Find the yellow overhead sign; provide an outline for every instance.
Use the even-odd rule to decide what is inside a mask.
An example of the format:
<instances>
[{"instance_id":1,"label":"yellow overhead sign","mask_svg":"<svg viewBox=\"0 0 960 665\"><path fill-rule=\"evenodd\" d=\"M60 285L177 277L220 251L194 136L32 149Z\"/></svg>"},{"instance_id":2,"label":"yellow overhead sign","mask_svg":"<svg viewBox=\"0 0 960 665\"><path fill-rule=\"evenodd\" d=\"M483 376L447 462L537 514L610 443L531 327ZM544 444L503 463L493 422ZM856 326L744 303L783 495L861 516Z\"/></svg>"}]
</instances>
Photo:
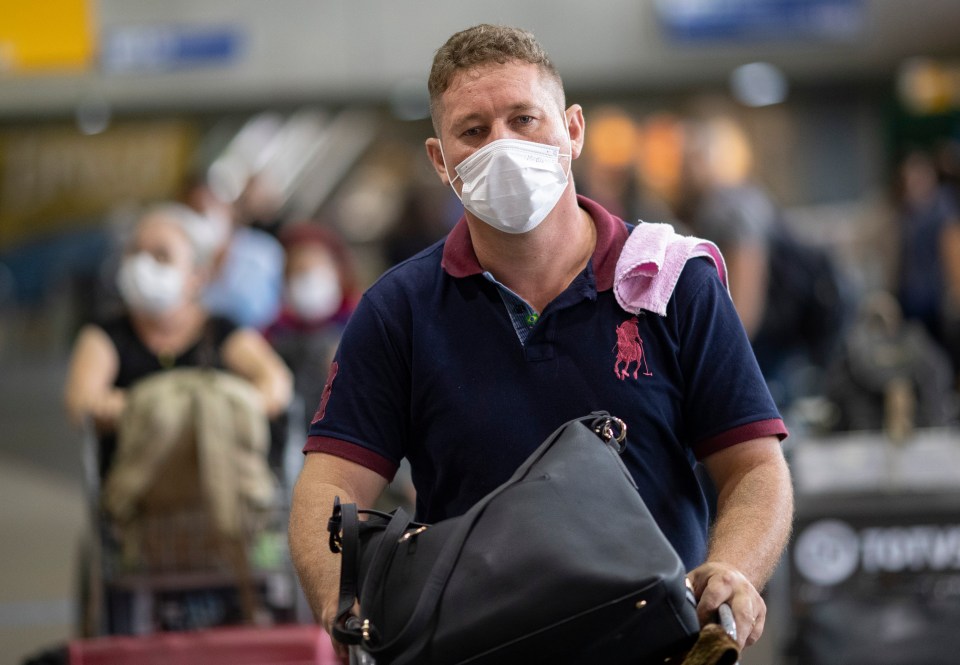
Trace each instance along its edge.
<instances>
[{"instance_id":1,"label":"yellow overhead sign","mask_svg":"<svg viewBox=\"0 0 960 665\"><path fill-rule=\"evenodd\" d=\"M0 250L40 237L91 224L101 224L111 210L119 206L143 203L177 196L197 146L197 133L194 125L186 121L173 119L118 122L96 136L85 136L68 124L12 127L0 129Z\"/></svg>"},{"instance_id":2,"label":"yellow overhead sign","mask_svg":"<svg viewBox=\"0 0 960 665\"><path fill-rule=\"evenodd\" d=\"M23 0L0 0L0 72L31 73L60 70L80 70L89 68L93 63L96 44L92 0L45 0L27 3Z\"/></svg>"}]
</instances>

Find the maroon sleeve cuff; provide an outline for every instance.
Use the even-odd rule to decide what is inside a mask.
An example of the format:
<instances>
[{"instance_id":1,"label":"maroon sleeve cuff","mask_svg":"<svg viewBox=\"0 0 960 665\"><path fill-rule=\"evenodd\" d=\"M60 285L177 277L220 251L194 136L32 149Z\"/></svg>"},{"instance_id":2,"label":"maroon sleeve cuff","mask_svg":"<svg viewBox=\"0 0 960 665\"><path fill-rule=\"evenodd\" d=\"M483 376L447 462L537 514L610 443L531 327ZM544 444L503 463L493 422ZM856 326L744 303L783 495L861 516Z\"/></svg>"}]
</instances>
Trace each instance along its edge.
<instances>
[{"instance_id":1,"label":"maroon sleeve cuff","mask_svg":"<svg viewBox=\"0 0 960 665\"><path fill-rule=\"evenodd\" d=\"M694 446L694 452L697 459L701 460L714 453L739 443L770 436L775 436L781 441L788 436L788 431L782 419L778 418L758 421L727 430L715 436L701 441Z\"/></svg>"},{"instance_id":2,"label":"maroon sleeve cuff","mask_svg":"<svg viewBox=\"0 0 960 665\"><path fill-rule=\"evenodd\" d=\"M399 466L384 457L364 447L354 443L338 439L320 436L309 436L303 449L304 453L321 452L354 462L377 473L385 478L388 482L392 481Z\"/></svg>"}]
</instances>

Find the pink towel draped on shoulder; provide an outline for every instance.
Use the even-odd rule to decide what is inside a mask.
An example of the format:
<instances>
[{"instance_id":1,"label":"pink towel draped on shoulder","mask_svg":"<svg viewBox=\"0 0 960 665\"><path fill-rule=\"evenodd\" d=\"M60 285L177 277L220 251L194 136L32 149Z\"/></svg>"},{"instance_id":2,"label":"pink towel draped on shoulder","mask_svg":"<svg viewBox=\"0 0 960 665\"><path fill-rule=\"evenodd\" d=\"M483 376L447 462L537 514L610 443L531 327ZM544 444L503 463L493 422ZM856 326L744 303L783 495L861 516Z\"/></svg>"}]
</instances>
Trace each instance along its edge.
<instances>
[{"instance_id":1,"label":"pink towel draped on shoulder","mask_svg":"<svg viewBox=\"0 0 960 665\"><path fill-rule=\"evenodd\" d=\"M706 257L712 260L724 285L728 286L726 268L721 252L714 243L696 237L677 234L670 224L640 222L627 239L616 265L613 288L617 301L624 310L635 313L645 310L665 317L668 303L684 266L691 257Z\"/></svg>"}]
</instances>

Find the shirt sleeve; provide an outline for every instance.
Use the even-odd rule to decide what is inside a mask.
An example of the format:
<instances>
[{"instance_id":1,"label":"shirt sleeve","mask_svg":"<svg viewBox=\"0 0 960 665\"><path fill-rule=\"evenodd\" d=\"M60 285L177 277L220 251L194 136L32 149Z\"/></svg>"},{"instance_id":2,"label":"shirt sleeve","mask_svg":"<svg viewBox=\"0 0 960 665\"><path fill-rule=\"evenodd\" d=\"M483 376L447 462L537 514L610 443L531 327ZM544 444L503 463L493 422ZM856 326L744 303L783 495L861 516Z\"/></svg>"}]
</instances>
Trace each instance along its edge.
<instances>
[{"instance_id":1,"label":"shirt sleeve","mask_svg":"<svg viewBox=\"0 0 960 665\"><path fill-rule=\"evenodd\" d=\"M397 469L405 448L409 423L410 379L409 343L396 319L389 325L380 314L381 310L394 311L390 300L378 292L365 295L347 325L328 375L321 400L312 419L304 452L325 452L356 462L391 480Z\"/></svg>"},{"instance_id":2,"label":"shirt sleeve","mask_svg":"<svg viewBox=\"0 0 960 665\"><path fill-rule=\"evenodd\" d=\"M684 422L694 453L701 459L730 445L765 436L775 436L781 440L787 436L787 430L767 386L731 298L717 276L716 270L704 260L689 261L684 271L677 300L681 355L680 362L685 381L685 403Z\"/></svg>"}]
</instances>

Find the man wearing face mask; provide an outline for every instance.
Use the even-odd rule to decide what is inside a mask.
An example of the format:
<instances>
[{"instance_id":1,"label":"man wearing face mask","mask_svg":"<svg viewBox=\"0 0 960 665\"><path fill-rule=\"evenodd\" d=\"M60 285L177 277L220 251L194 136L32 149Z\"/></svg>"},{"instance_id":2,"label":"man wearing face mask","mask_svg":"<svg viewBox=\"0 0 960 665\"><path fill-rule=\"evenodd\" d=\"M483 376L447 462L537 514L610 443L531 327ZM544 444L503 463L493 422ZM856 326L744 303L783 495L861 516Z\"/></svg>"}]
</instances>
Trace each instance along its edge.
<instances>
[{"instance_id":1,"label":"man wearing face mask","mask_svg":"<svg viewBox=\"0 0 960 665\"><path fill-rule=\"evenodd\" d=\"M787 433L763 381L732 303L713 266L700 258L686 263L664 315L627 312L619 306L612 289L616 263L631 228L591 200L577 196L570 169L583 147L586 126L580 105L566 106L561 78L532 34L512 28L482 25L455 34L437 51L429 81L435 136L425 146L439 178L461 197L466 214L443 241L389 271L365 294L346 329L310 429L304 466L295 491L291 528L292 555L315 614L329 630L337 609L339 559L327 553L325 521L334 497L370 507L405 457L409 460L417 493L417 520L432 522L460 514L506 479L545 437L566 421L602 408L626 421L630 440L623 458L655 518L687 566L703 620L725 602L732 606L741 643L752 644L764 630L765 606L759 592L773 570L788 537L792 513L791 483L778 441ZM704 463L719 491L716 518L711 524L707 497L694 472L697 461Z\"/></svg>"},{"instance_id":2,"label":"man wearing face mask","mask_svg":"<svg viewBox=\"0 0 960 665\"><path fill-rule=\"evenodd\" d=\"M259 392L266 414L272 418L282 412L290 401L292 383L289 370L261 335L252 329L238 328L225 318L210 316L200 302L209 257L202 250L202 229L207 223L185 205L166 203L149 208L139 219L131 235L117 275L117 286L126 310L120 317L98 324L88 324L79 332L71 357L64 395L68 413L77 424L90 418L101 438L102 473L106 475L116 443L114 433L126 405L127 390L146 376L177 367L207 367L226 370L249 380Z\"/></svg>"}]
</instances>

